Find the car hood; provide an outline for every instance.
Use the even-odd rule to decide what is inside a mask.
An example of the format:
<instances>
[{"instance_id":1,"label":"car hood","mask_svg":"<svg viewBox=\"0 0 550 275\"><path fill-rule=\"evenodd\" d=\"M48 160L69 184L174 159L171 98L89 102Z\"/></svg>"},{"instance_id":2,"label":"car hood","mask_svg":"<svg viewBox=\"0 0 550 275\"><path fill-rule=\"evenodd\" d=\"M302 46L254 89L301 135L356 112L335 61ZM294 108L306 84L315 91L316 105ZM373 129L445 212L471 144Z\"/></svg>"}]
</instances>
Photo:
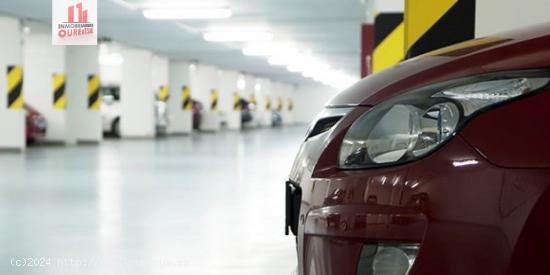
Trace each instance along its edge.
<instances>
[{"instance_id":1,"label":"car hood","mask_svg":"<svg viewBox=\"0 0 550 275\"><path fill-rule=\"evenodd\" d=\"M434 51L406 61L365 78L346 90L338 94L328 103L328 107L357 106L355 105L372 106L389 98L413 89L434 83L452 79L484 73L513 70L546 67L550 66L550 24L543 24L532 27L471 40Z\"/></svg>"}]
</instances>

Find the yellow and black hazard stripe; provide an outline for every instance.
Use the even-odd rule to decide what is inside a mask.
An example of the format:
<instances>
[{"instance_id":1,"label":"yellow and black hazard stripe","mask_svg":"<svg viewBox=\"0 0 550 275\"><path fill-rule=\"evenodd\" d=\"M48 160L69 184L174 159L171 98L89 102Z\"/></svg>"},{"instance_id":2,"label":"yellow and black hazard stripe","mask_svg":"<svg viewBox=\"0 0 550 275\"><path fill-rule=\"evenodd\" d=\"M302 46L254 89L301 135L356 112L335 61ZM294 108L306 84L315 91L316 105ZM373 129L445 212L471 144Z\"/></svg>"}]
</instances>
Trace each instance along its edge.
<instances>
[{"instance_id":1,"label":"yellow and black hazard stripe","mask_svg":"<svg viewBox=\"0 0 550 275\"><path fill-rule=\"evenodd\" d=\"M218 103L219 97L218 93L216 89L213 89L212 88L210 97L211 101L210 110L214 112L218 111Z\"/></svg>"},{"instance_id":2,"label":"yellow and black hazard stripe","mask_svg":"<svg viewBox=\"0 0 550 275\"><path fill-rule=\"evenodd\" d=\"M241 100L240 96L238 92L234 92L233 95L233 110L236 111L240 111L241 109Z\"/></svg>"},{"instance_id":3,"label":"yellow and black hazard stripe","mask_svg":"<svg viewBox=\"0 0 550 275\"><path fill-rule=\"evenodd\" d=\"M88 98L88 109L93 110L99 110L100 108L101 101L100 96L100 80L99 76L95 74L92 74L88 76L88 83L87 87L88 93L87 92Z\"/></svg>"},{"instance_id":4,"label":"yellow and black hazard stripe","mask_svg":"<svg viewBox=\"0 0 550 275\"><path fill-rule=\"evenodd\" d=\"M294 105L293 100L292 98L288 98L288 111L291 112L293 111Z\"/></svg>"},{"instance_id":5,"label":"yellow and black hazard stripe","mask_svg":"<svg viewBox=\"0 0 550 275\"><path fill-rule=\"evenodd\" d=\"M169 98L169 87L165 85L161 85L159 89L159 92L158 97L160 101L167 102Z\"/></svg>"},{"instance_id":6,"label":"yellow and black hazard stripe","mask_svg":"<svg viewBox=\"0 0 550 275\"><path fill-rule=\"evenodd\" d=\"M53 97L53 108L58 110L62 110L66 109L66 78L65 74L59 73L54 73L52 77Z\"/></svg>"},{"instance_id":7,"label":"yellow and black hazard stripe","mask_svg":"<svg viewBox=\"0 0 550 275\"><path fill-rule=\"evenodd\" d=\"M188 86L183 86L182 89L182 110L186 111L190 111L193 108L191 96L191 92Z\"/></svg>"},{"instance_id":8,"label":"yellow and black hazard stripe","mask_svg":"<svg viewBox=\"0 0 550 275\"><path fill-rule=\"evenodd\" d=\"M447 46L475 38L475 11L476 5L475 0L405 0L405 45L407 52L407 57L413 57Z\"/></svg>"},{"instance_id":9,"label":"yellow and black hazard stripe","mask_svg":"<svg viewBox=\"0 0 550 275\"><path fill-rule=\"evenodd\" d=\"M267 96L266 95L266 99L265 110L267 111L271 111L272 109L272 104L271 97Z\"/></svg>"},{"instance_id":10,"label":"yellow and black hazard stripe","mask_svg":"<svg viewBox=\"0 0 550 275\"><path fill-rule=\"evenodd\" d=\"M22 109L24 103L23 98L23 68L19 65L9 65L7 68L7 105L8 109Z\"/></svg>"},{"instance_id":11,"label":"yellow and black hazard stripe","mask_svg":"<svg viewBox=\"0 0 550 275\"><path fill-rule=\"evenodd\" d=\"M375 73L392 66L402 61L405 57L404 36L404 32L403 13L381 13L375 17L374 32L374 47L372 63L373 61L373 72Z\"/></svg>"},{"instance_id":12,"label":"yellow and black hazard stripe","mask_svg":"<svg viewBox=\"0 0 550 275\"><path fill-rule=\"evenodd\" d=\"M283 99L280 97L278 97L277 102L277 111L281 112L283 109Z\"/></svg>"},{"instance_id":13,"label":"yellow and black hazard stripe","mask_svg":"<svg viewBox=\"0 0 550 275\"><path fill-rule=\"evenodd\" d=\"M257 105L257 100L255 95L253 93L250 97L250 101L248 101L252 104Z\"/></svg>"}]
</instances>

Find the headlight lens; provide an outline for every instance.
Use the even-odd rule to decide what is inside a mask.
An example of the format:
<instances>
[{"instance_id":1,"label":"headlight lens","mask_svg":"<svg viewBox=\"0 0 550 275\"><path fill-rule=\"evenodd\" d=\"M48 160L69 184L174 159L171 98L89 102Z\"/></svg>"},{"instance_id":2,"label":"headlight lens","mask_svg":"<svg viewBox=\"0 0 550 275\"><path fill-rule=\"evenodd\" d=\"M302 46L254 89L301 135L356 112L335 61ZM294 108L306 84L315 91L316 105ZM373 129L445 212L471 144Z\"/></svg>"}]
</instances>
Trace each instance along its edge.
<instances>
[{"instance_id":1,"label":"headlight lens","mask_svg":"<svg viewBox=\"0 0 550 275\"><path fill-rule=\"evenodd\" d=\"M343 141L339 158L340 168L366 168L412 161L428 154L437 148L456 133L457 129L476 113L484 109L528 93L539 90L548 85L550 78L540 72L530 72L528 76L519 77L515 75L489 75L446 82L415 90L393 98L374 107L358 119L349 129Z\"/></svg>"},{"instance_id":2,"label":"headlight lens","mask_svg":"<svg viewBox=\"0 0 550 275\"><path fill-rule=\"evenodd\" d=\"M417 256L420 247L416 244L379 244L373 243L364 245L360 256L356 274L359 275L404 275L408 274Z\"/></svg>"}]
</instances>

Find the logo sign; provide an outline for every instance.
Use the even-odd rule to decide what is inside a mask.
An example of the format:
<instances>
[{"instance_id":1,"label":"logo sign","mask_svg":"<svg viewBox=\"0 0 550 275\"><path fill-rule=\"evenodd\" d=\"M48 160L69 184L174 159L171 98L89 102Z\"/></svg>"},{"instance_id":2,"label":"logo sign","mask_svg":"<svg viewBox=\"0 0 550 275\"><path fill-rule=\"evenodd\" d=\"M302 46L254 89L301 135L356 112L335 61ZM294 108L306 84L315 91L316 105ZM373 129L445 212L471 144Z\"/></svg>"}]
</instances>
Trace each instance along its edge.
<instances>
[{"instance_id":1,"label":"logo sign","mask_svg":"<svg viewBox=\"0 0 550 275\"><path fill-rule=\"evenodd\" d=\"M97 0L52 0L52 45L97 45Z\"/></svg>"}]
</instances>

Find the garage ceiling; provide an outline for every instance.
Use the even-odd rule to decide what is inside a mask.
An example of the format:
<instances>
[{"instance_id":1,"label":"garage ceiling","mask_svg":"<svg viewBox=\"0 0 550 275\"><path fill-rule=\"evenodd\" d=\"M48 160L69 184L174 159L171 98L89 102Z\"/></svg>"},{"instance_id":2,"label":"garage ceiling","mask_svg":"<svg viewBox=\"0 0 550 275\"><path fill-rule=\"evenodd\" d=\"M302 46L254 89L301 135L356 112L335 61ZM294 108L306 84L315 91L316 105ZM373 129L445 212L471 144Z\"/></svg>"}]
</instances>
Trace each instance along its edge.
<instances>
[{"instance_id":1,"label":"garage ceiling","mask_svg":"<svg viewBox=\"0 0 550 275\"><path fill-rule=\"evenodd\" d=\"M140 10L123 4L137 5L145 0L98 0L99 10L99 35L109 37L116 41L139 47L147 48L167 55L175 59L192 60L259 76L266 76L276 80L299 84L313 83L313 80L306 79L297 73L290 73L283 67L275 67L268 64L265 57L246 57L240 52L241 45L207 42L202 39L202 32L209 28L219 26L258 26L267 27L275 36L275 41L296 43L302 49L311 51L312 55L328 63L332 68L341 70L353 76L359 75L360 49L360 26L365 17L365 7L360 0L225 0L234 12L230 19L199 21L153 21L144 18ZM0 1L0 12L7 14L49 23L51 19L51 0L11 0L9 1Z\"/></svg>"}]
</instances>

